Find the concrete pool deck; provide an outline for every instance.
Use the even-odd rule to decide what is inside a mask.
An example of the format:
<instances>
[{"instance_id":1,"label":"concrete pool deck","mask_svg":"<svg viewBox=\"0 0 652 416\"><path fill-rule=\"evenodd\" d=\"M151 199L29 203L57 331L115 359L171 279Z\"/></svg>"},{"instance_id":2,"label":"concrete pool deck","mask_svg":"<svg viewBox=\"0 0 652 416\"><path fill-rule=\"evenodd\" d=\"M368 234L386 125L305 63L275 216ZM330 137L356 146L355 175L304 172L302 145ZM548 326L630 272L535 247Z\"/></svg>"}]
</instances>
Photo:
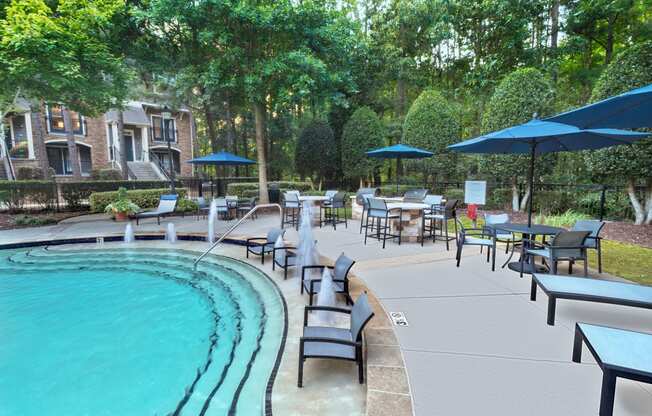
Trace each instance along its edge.
<instances>
[{"instance_id":1,"label":"concrete pool deck","mask_svg":"<svg viewBox=\"0 0 652 416\"><path fill-rule=\"evenodd\" d=\"M409 394L387 395L386 386L397 383L396 389L406 389L409 381L415 415L598 415L602 372L588 354L584 354L585 363L577 364L571 361L574 323L580 321L652 333L652 311L622 306L559 300L557 307L557 322L555 326L546 325L547 296L540 295L535 303L529 300L530 279L500 267L494 273L475 248L466 249L460 268L455 268L454 251L446 252L443 242L427 243L424 248L417 244L388 242L385 250L373 239L364 247L358 223L351 221L348 227L314 229L320 253L334 260L342 251L357 261L352 272L371 289L388 312L403 312L409 323L408 327L394 327L399 347L392 346L405 361L409 379L391 378L382 385L368 384L367 411L377 414L397 415L391 403L409 400ZM24 241L102 235L122 232L125 223L115 223L99 216L69 220L54 226L0 232L0 244ZM618 379L614 415L648 415L652 406L652 386ZM347 388L357 385L353 364L310 360L305 368L324 365L345 388L332 402L341 403L351 391ZM179 233L205 233L206 221L175 217L163 221L159 227L154 220L135 228L136 232L162 232L168 222L174 222ZM278 226L278 217L262 216L258 220L245 222L237 235L263 235L270 226ZM280 273L272 273L267 261L264 268L277 282L299 288L295 277L284 282ZM374 371L373 366L392 368L394 363L373 361L374 357L369 357L367 373ZM296 400L309 393L289 386L286 394ZM310 411L288 408L286 413L280 410L276 414L315 414ZM322 414L348 414L344 409L334 406ZM295 230L288 230L286 240L295 241L297 236ZM298 342L298 333L288 335L288 341ZM231 247L225 250L244 253L241 247ZM309 409L319 409L318 403L306 403ZM496 264L501 265L505 254L499 253ZM306 387L315 386L306 374ZM219 223L219 231L226 229L226 223ZM287 367L293 376L297 368Z\"/></svg>"}]
</instances>

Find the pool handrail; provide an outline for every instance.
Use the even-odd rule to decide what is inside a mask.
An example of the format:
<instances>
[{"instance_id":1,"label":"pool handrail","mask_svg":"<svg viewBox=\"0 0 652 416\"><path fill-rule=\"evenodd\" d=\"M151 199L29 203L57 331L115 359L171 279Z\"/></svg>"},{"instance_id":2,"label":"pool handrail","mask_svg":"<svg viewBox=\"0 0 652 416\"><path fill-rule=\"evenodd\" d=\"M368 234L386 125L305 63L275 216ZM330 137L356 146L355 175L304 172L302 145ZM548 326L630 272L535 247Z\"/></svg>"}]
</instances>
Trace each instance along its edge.
<instances>
[{"instance_id":1,"label":"pool handrail","mask_svg":"<svg viewBox=\"0 0 652 416\"><path fill-rule=\"evenodd\" d=\"M269 203L267 204L263 204L257 205L250 210L228 230L217 240L193 262L193 270L197 270L197 264L208 254L220 243L234 230L246 219L248 218L256 211L260 208L269 208L274 207L278 208L280 216L282 222L282 208L279 204L273 203Z\"/></svg>"}]
</instances>

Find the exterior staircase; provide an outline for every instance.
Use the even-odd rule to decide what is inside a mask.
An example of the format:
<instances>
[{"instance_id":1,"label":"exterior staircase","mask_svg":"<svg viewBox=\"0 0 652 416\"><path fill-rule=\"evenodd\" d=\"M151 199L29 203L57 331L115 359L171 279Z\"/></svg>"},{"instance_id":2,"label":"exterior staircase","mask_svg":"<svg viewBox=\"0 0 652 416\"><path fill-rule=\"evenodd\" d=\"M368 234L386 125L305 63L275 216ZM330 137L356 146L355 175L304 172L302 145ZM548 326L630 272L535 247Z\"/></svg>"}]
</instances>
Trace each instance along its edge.
<instances>
[{"instance_id":1,"label":"exterior staircase","mask_svg":"<svg viewBox=\"0 0 652 416\"><path fill-rule=\"evenodd\" d=\"M131 173L135 178L137 180L166 180L165 176L156 168L152 162L138 161L131 161L127 162Z\"/></svg>"}]
</instances>

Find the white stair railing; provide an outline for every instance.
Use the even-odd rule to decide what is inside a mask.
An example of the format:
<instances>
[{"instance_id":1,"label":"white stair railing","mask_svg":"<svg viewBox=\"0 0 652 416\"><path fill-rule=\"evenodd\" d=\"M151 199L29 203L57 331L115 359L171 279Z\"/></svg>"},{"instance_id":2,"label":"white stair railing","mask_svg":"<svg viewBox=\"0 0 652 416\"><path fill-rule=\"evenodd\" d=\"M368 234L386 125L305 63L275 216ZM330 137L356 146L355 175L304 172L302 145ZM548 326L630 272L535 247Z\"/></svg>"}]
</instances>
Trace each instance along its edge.
<instances>
[{"instance_id":1,"label":"white stair railing","mask_svg":"<svg viewBox=\"0 0 652 416\"><path fill-rule=\"evenodd\" d=\"M199 262L208 254L219 244L233 231L246 219L248 218L260 208L270 208L274 207L278 209L281 219L281 227L283 218L282 215L282 207L278 204L273 203L271 204L265 204L257 205L249 211L228 230L216 241L204 252L194 261L193 265L193 269L196 270Z\"/></svg>"}]
</instances>

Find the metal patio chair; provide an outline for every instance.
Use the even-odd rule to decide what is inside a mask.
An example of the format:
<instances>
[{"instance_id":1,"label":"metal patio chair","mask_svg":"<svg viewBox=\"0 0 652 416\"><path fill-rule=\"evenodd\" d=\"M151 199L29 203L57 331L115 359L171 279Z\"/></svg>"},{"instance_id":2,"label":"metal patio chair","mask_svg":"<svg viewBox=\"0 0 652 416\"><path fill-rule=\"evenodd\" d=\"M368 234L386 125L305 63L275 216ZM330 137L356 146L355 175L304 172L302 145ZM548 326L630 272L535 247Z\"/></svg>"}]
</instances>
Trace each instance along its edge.
<instances>
[{"instance_id":1,"label":"metal patio chair","mask_svg":"<svg viewBox=\"0 0 652 416\"><path fill-rule=\"evenodd\" d=\"M321 278L315 279L306 278L306 272L315 269L323 270L325 268L332 270L333 283L335 287L335 292L343 295L347 304L351 303L351 298L349 292L349 280L348 275L355 262L342 253L338 258L333 266L323 265L310 265L302 267L301 276L301 293L306 292L309 296L309 305L313 305L313 297L318 294L321 288Z\"/></svg>"},{"instance_id":2,"label":"metal patio chair","mask_svg":"<svg viewBox=\"0 0 652 416\"><path fill-rule=\"evenodd\" d=\"M299 361L298 368L298 387L303 387L303 369L305 360L309 358L328 359L339 359L357 362L358 368L358 376L360 385L364 383L363 339L363 330L375 314L369 304L366 293L362 293L356 300L351 309L325 306L306 306L304 310L304 322L303 335L300 339ZM325 311L350 315L350 328L343 328L308 325L308 317L310 311Z\"/></svg>"},{"instance_id":3,"label":"metal patio chair","mask_svg":"<svg viewBox=\"0 0 652 416\"><path fill-rule=\"evenodd\" d=\"M376 222L375 226L370 237L377 239L383 243L382 247L384 250L386 244L386 240L397 238L399 246L401 243L401 226L398 227L398 234L393 234L390 232L391 228L390 221L393 220L400 219L402 215L402 211L400 208L388 209L386 202L384 200L376 198L368 198L369 206L366 218L364 244L366 245L369 234L368 231L370 227L374 227L374 222ZM369 224L370 220L373 224Z\"/></svg>"},{"instance_id":4,"label":"metal patio chair","mask_svg":"<svg viewBox=\"0 0 652 416\"><path fill-rule=\"evenodd\" d=\"M279 236L283 236L285 233L285 229L273 228L268 232L266 237L258 237L248 238L245 243L246 249L246 256L248 259L250 253L261 257L261 263L264 264L265 255L274 252L274 245Z\"/></svg>"},{"instance_id":5,"label":"metal patio chair","mask_svg":"<svg viewBox=\"0 0 652 416\"><path fill-rule=\"evenodd\" d=\"M571 229L571 231L589 231L590 233L584 243L587 249L595 249L597 253L598 267L599 273L602 273L602 260L601 243L602 237L598 236L606 223L598 220L578 220Z\"/></svg>"},{"instance_id":6,"label":"metal patio chair","mask_svg":"<svg viewBox=\"0 0 652 416\"><path fill-rule=\"evenodd\" d=\"M456 218L457 226L459 230L457 241L456 263L458 268L460 264L463 246L480 246L482 251L485 246L487 249L487 262L491 259L492 266L491 267L492 271L495 271L496 245L495 231L491 228L487 227L469 228L465 228L461 222Z\"/></svg>"},{"instance_id":7,"label":"metal patio chair","mask_svg":"<svg viewBox=\"0 0 652 416\"><path fill-rule=\"evenodd\" d=\"M528 261L534 263L534 256L541 257L548 266L551 274L556 275L558 261L569 261L568 272L572 275L572 266L578 260L583 262L584 270L584 276L588 276L588 263L587 248L585 241L591 232L587 231L563 231L558 233L548 245L541 244L533 240L523 239L523 243L521 249L521 263ZM520 276L523 277L523 269L524 265L522 263L521 267Z\"/></svg>"}]
</instances>

